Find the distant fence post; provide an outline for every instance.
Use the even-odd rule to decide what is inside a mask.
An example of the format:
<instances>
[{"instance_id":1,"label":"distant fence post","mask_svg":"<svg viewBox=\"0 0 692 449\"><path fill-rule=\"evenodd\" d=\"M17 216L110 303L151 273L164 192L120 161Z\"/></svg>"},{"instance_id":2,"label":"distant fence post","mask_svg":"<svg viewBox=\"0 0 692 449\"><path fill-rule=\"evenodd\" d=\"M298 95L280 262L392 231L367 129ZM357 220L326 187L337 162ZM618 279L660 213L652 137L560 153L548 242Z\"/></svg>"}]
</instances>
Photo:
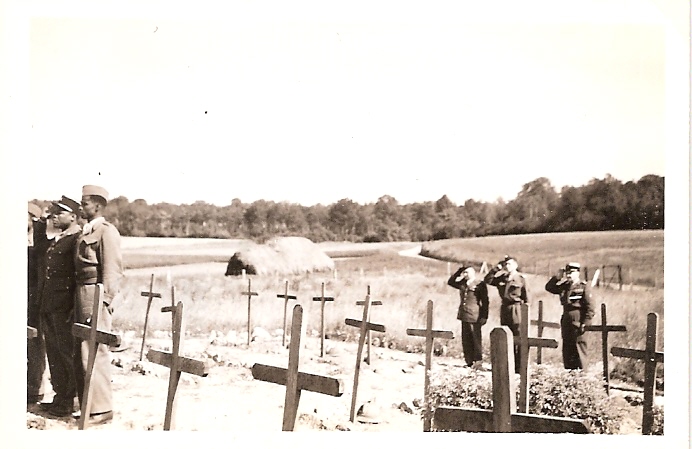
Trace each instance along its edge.
<instances>
[{"instance_id":1,"label":"distant fence post","mask_svg":"<svg viewBox=\"0 0 692 449\"><path fill-rule=\"evenodd\" d=\"M584 280L588 282L590 280L589 278L589 274L588 267L585 267L584 270L585 275Z\"/></svg>"},{"instance_id":2,"label":"distant fence post","mask_svg":"<svg viewBox=\"0 0 692 449\"><path fill-rule=\"evenodd\" d=\"M630 266L628 269L628 275L630 287L630 291L634 290L633 289L633 280L632 269Z\"/></svg>"},{"instance_id":3,"label":"distant fence post","mask_svg":"<svg viewBox=\"0 0 692 449\"><path fill-rule=\"evenodd\" d=\"M608 284L607 276L605 271L606 267L605 265L602 265L602 275L597 282L597 284L600 288L600 279L602 278L604 281L604 288L607 288Z\"/></svg>"},{"instance_id":4,"label":"distant fence post","mask_svg":"<svg viewBox=\"0 0 692 449\"><path fill-rule=\"evenodd\" d=\"M623 287L622 268L622 266L617 264L619 283L619 290L622 291Z\"/></svg>"}]
</instances>

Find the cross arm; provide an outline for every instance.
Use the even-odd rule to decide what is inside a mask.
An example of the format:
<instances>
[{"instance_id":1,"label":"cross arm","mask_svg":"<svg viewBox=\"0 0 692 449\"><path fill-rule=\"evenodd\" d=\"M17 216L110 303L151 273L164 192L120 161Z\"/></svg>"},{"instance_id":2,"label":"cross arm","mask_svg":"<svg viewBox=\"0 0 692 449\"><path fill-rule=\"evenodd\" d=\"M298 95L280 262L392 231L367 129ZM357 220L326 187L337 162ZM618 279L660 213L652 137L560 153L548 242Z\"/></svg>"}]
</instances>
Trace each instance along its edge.
<instances>
[{"instance_id":1,"label":"cross arm","mask_svg":"<svg viewBox=\"0 0 692 449\"><path fill-rule=\"evenodd\" d=\"M531 347L539 347L558 348L558 342L553 339L533 337L528 337L528 345Z\"/></svg>"},{"instance_id":2,"label":"cross arm","mask_svg":"<svg viewBox=\"0 0 692 449\"><path fill-rule=\"evenodd\" d=\"M585 331L596 331L600 332L604 331L611 332L618 332L627 331L626 326L622 325L609 325L604 327L601 325L585 325Z\"/></svg>"},{"instance_id":3,"label":"cross arm","mask_svg":"<svg viewBox=\"0 0 692 449\"><path fill-rule=\"evenodd\" d=\"M382 301L378 300L374 300L376 301L371 301L370 303L371 307L373 305L381 305L383 304ZM361 306L365 305L365 301L361 300L360 300L356 302L356 305Z\"/></svg>"},{"instance_id":4,"label":"cross arm","mask_svg":"<svg viewBox=\"0 0 692 449\"><path fill-rule=\"evenodd\" d=\"M613 356L630 358L644 360L648 357L647 352L643 350L633 349L618 347L611 348L611 353ZM656 351L652 354L655 362L660 363L664 363L664 353Z\"/></svg>"},{"instance_id":5,"label":"cross arm","mask_svg":"<svg viewBox=\"0 0 692 449\"><path fill-rule=\"evenodd\" d=\"M534 325L539 325L539 324L544 328L549 328L560 329L560 324L558 323L542 321L535 320L531 320L531 324Z\"/></svg>"},{"instance_id":6,"label":"cross arm","mask_svg":"<svg viewBox=\"0 0 692 449\"><path fill-rule=\"evenodd\" d=\"M299 390L309 391L336 397L342 396L344 391L343 382L339 379L299 372L297 384ZM281 385L286 385L287 377L287 369L255 363L252 368L252 374L255 379Z\"/></svg>"},{"instance_id":7,"label":"cross arm","mask_svg":"<svg viewBox=\"0 0 692 449\"><path fill-rule=\"evenodd\" d=\"M256 292L242 292L241 295L250 296L256 296L259 294Z\"/></svg>"},{"instance_id":8,"label":"cross arm","mask_svg":"<svg viewBox=\"0 0 692 449\"><path fill-rule=\"evenodd\" d=\"M493 414L492 410L469 409L454 407L437 407L434 413L435 427L440 430L468 432L494 432L493 425ZM566 433L583 434L590 433L590 428L585 421L568 418L536 415L520 413L513 413L511 417L511 428L513 433Z\"/></svg>"},{"instance_id":9,"label":"cross arm","mask_svg":"<svg viewBox=\"0 0 692 449\"><path fill-rule=\"evenodd\" d=\"M161 298L161 294L160 293L148 292L141 292L141 296L145 297L154 298Z\"/></svg>"},{"instance_id":10,"label":"cross arm","mask_svg":"<svg viewBox=\"0 0 692 449\"><path fill-rule=\"evenodd\" d=\"M453 339L453 332L449 331L437 330L433 330L431 331L433 338ZM428 331L425 329L407 329L406 331L407 335L415 336L420 337L426 337Z\"/></svg>"},{"instance_id":11,"label":"cross arm","mask_svg":"<svg viewBox=\"0 0 692 449\"><path fill-rule=\"evenodd\" d=\"M294 295L289 295L277 294L277 298L288 299L296 299L298 298Z\"/></svg>"},{"instance_id":12,"label":"cross arm","mask_svg":"<svg viewBox=\"0 0 692 449\"><path fill-rule=\"evenodd\" d=\"M115 334L97 330L96 337L96 342L101 344L105 344L111 347L119 347L121 343L121 339L120 335ZM83 340L88 340L90 337L91 327L80 323L74 323L72 329L72 335L79 338Z\"/></svg>"},{"instance_id":13,"label":"cross arm","mask_svg":"<svg viewBox=\"0 0 692 449\"><path fill-rule=\"evenodd\" d=\"M180 356L178 355L179 371L184 372L202 377L206 377L209 373L209 369L204 362L189 358ZM147 352L147 359L152 362L166 367L171 368L173 356L172 353L152 349Z\"/></svg>"},{"instance_id":14,"label":"cross arm","mask_svg":"<svg viewBox=\"0 0 692 449\"><path fill-rule=\"evenodd\" d=\"M323 301L321 300L328 301L334 301L334 297L312 297L313 301Z\"/></svg>"},{"instance_id":15,"label":"cross arm","mask_svg":"<svg viewBox=\"0 0 692 449\"><path fill-rule=\"evenodd\" d=\"M366 330L369 330L377 332L385 332L385 327L384 325L366 322ZM345 324L350 326L359 327L361 326L362 322L361 320L357 320L348 318L345 319Z\"/></svg>"}]
</instances>

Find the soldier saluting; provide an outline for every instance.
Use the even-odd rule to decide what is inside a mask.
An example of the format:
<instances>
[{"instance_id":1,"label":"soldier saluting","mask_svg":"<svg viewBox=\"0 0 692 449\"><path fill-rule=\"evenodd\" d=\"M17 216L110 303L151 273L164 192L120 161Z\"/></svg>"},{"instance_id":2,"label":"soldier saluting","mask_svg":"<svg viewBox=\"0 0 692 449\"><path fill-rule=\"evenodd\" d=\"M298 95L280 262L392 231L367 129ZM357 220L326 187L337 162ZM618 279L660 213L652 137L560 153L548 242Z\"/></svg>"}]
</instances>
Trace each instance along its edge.
<instances>
[{"instance_id":1,"label":"soldier saluting","mask_svg":"<svg viewBox=\"0 0 692 449\"><path fill-rule=\"evenodd\" d=\"M561 318L561 327L563 364L566 369L584 369L587 364L587 342L584 336L585 326L590 325L595 313L589 285L586 281L580 280L580 263L571 262L566 265L564 270L560 270L559 276L552 276L544 287L548 292L559 295L563 310L563 314Z\"/></svg>"},{"instance_id":2,"label":"soldier saluting","mask_svg":"<svg viewBox=\"0 0 692 449\"><path fill-rule=\"evenodd\" d=\"M513 257L506 255L500 262L487 273L484 279L485 283L496 287L501 298L500 319L501 325L509 327L515 339L514 351L515 367L515 372L519 373L520 363L518 339L520 334L521 314L521 304L529 302L526 287L526 281L523 274L517 271L518 267L518 261Z\"/></svg>"}]
</instances>

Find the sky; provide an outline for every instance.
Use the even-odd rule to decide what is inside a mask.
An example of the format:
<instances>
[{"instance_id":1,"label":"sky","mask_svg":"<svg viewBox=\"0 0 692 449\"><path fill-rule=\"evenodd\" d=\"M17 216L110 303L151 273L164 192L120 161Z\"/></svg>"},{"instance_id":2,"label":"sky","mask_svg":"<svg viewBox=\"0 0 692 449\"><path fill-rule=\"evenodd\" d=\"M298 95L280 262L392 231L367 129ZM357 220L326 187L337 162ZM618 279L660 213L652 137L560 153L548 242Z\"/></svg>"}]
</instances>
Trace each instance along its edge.
<instances>
[{"instance_id":1,"label":"sky","mask_svg":"<svg viewBox=\"0 0 692 449\"><path fill-rule=\"evenodd\" d=\"M26 198L51 199L65 195L79 198L82 184L101 184L115 197L181 204L200 200L224 206L236 198L248 203L259 199L305 204L330 204L346 197L362 204L390 194L401 203L435 201L445 194L458 205L469 199L489 201L513 199L525 183L546 176L558 190L564 185L579 186L609 174L626 183L648 174L665 175L667 101L671 95L670 23L656 2L639 1L553 2L526 2L520 9L512 2L494 0L481 7L472 2L433 2L423 10L417 2L349 3L349 7L327 9L309 2L297 2L298 7L240 1L228 7L112 15L81 9L66 13L32 17L28 29L28 120L24 156L47 162L66 152L83 160L72 176L56 181L51 164L34 164Z\"/></svg>"}]
</instances>

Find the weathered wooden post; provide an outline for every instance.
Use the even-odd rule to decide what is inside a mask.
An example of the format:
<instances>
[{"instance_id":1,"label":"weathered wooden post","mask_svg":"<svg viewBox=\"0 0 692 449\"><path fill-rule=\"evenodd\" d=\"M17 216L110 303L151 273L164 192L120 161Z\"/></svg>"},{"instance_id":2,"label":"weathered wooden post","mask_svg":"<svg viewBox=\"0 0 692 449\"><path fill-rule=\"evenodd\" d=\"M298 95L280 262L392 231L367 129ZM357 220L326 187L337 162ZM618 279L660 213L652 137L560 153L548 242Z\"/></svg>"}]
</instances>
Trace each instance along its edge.
<instances>
[{"instance_id":1,"label":"weathered wooden post","mask_svg":"<svg viewBox=\"0 0 692 449\"><path fill-rule=\"evenodd\" d=\"M277 293L277 298L284 298L284 307L283 324L282 347L285 347L286 328L287 322L287 304L289 300L296 300L297 298L296 296L288 294L288 288L289 282L287 279L285 282L285 293L282 295Z\"/></svg>"},{"instance_id":2,"label":"weathered wooden post","mask_svg":"<svg viewBox=\"0 0 692 449\"><path fill-rule=\"evenodd\" d=\"M472 432L555 433L570 433L581 434L590 432L588 425L585 421L566 418L534 415L516 411L516 387L514 379L514 367L513 340L511 332L506 326L493 329L490 334L491 344L492 382L493 410L471 409L445 406L437 407L434 413L434 424L436 429L450 431Z\"/></svg>"},{"instance_id":3,"label":"weathered wooden post","mask_svg":"<svg viewBox=\"0 0 692 449\"><path fill-rule=\"evenodd\" d=\"M426 313L426 329L407 329L407 335L422 337L426 338L425 363L424 394L425 409L424 428L424 432L429 432L431 429L431 417L430 413L431 409L429 390L430 378L429 376L432 365L432 357L434 338L453 339L453 335L452 331L433 330L433 301L428 299Z\"/></svg>"},{"instance_id":4,"label":"weathered wooden post","mask_svg":"<svg viewBox=\"0 0 692 449\"><path fill-rule=\"evenodd\" d=\"M656 367L658 363L664 363L664 353L656 351L658 314L650 312L647 316L647 322L646 343L645 350L632 349L619 347L612 347L611 354L618 357L623 357L643 360L645 364L644 399L643 405L642 434L647 435L652 434L654 420L653 411L653 406L655 391Z\"/></svg>"},{"instance_id":5,"label":"weathered wooden post","mask_svg":"<svg viewBox=\"0 0 692 449\"><path fill-rule=\"evenodd\" d=\"M560 323L549 322L543 321L543 301L539 299L538 316L538 320L531 320L530 324L537 325L538 330L537 335L541 339L543 336L543 328L553 328L560 329ZM542 346L537 346L537 364L541 365L542 361Z\"/></svg>"},{"instance_id":6,"label":"weathered wooden post","mask_svg":"<svg viewBox=\"0 0 692 449\"><path fill-rule=\"evenodd\" d=\"M81 405L80 416L78 423L79 430L84 430L87 426L91 410L91 383L95 361L99 344L105 344L111 347L118 347L121 342L121 337L116 334L98 330L99 314L102 304L102 296L103 284L96 284L91 320L89 326L79 323L74 323L72 329L72 335L80 339L88 341L88 353L87 364L84 381L84 386Z\"/></svg>"},{"instance_id":7,"label":"weathered wooden post","mask_svg":"<svg viewBox=\"0 0 692 449\"><path fill-rule=\"evenodd\" d=\"M241 295L247 295L248 299L247 302L248 306L247 331L247 343L249 347L251 340L251 302L252 296L258 296L258 292L253 292L251 288L251 278L248 278L248 292L242 292Z\"/></svg>"},{"instance_id":8,"label":"weathered wooden post","mask_svg":"<svg viewBox=\"0 0 692 449\"><path fill-rule=\"evenodd\" d=\"M146 310L145 317L141 347L139 359L141 362L143 359L143 352L145 344L147 333L148 322L149 314L150 309L153 298L161 298L161 294L153 292L154 275L152 272L149 291L145 292L141 292L141 296L147 297L147 306Z\"/></svg>"},{"instance_id":9,"label":"weathered wooden post","mask_svg":"<svg viewBox=\"0 0 692 449\"><path fill-rule=\"evenodd\" d=\"M350 413L350 421L354 422L355 417L358 385L363 348L367 332L370 330L378 332L386 332L385 326L368 322L367 317L369 316L370 298L368 294L364 302L363 317L362 321L355 320L347 318L345 321L346 325L352 326L360 328L360 334L355 368L354 373L354 380Z\"/></svg>"},{"instance_id":10,"label":"weathered wooden post","mask_svg":"<svg viewBox=\"0 0 692 449\"><path fill-rule=\"evenodd\" d=\"M607 325L606 310L606 304L602 303L601 306L601 325L593 325L585 326L585 331L600 332L602 337L603 376L605 381L605 386L607 394L610 395L610 387L609 383L610 379L609 370L608 343L608 332L622 332L627 330L625 325Z\"/></svg>"},{"instance_id":11,"label":"weathered wooden post","mask_svg":"<svg viewBox=\"0 0 692 449\"><path fill-rule=\"evenodd\" d=\"M366 341L367 353L365 361L368 365L372 365L371 352L371 335L369 330L367 333ZM373 306L381 305L383 304L380 300L370 301L370 305ZM367 293L366 298L370 298L370 284L367 287ZM361 306L366 302L361 300L356 302L356 305ZM370 312L368 312L367 320L371 319L370 318Z\"/></svg>"},{"instance_id":12,"label":"weathered wooden post","mask_svg":"<svg viewBox=\"0 0 692 449\"><path fill-rule=\"evenodd\" d=\"M519 340L520 352L520 385L518 406L520 412L527 413L528 411L529 364L529 347L541 347L558 348L558 342L553 339L529 337L528 333L529 325L529 305L525 303L521 305L520 341Z\"/></svg>"},{"instance_id":13,"label":"weathered wooden post","mask_svg":"<svg viewBox=\"0 0 692 449\"><path fill-rule=\"evenodd\" d=\"M183 346L185 327L183 317L183 303L178 301L178 304L172 308L164 307L161 312L170 311L172 315L173 324L172 329L172 352L163 351L152 349L147 352L147 359L152 362L170 368L169 380L163 429L167 431L175 427L175 419L177 404L176 395L177 389L181 375L184 372L202 377L206 377L209 371L204 362L190 358L181 356Z\"/></svg>"},{"instance_id":14,"label":"weathered wooden post","mask_svg":"<svg viewBox=\"0 0 692 449\"><path fill-rule=\"evenodd\" d=\"M321 316L320 325L320 343L321 341L320 350L320 357L324 357L324 341L325 337L324 320L325 302L330 301L334 301L334 297L325 297L325 283L323 282L321 286L321 297L313 297L313 301L318 301L321 303L321 307L320 318Z\"/></svg>"},{"instance_id":15,"label":"weathered wooden post","mask_svg":"<svg viewBox=\"0 0 692 449\"><path fill-rule=\"evenodd\" d=\"M255 379L286 386L282 431L293 431L297 417L298 408L302 390L310 391L340 398L344 390L342 381L338 379L299 372L300 348L300 340L303 310L300 305L295 305L293 311L288 367L287 369L255 363L252 368L252 374Z\"/></svg>"}]
</instances>

